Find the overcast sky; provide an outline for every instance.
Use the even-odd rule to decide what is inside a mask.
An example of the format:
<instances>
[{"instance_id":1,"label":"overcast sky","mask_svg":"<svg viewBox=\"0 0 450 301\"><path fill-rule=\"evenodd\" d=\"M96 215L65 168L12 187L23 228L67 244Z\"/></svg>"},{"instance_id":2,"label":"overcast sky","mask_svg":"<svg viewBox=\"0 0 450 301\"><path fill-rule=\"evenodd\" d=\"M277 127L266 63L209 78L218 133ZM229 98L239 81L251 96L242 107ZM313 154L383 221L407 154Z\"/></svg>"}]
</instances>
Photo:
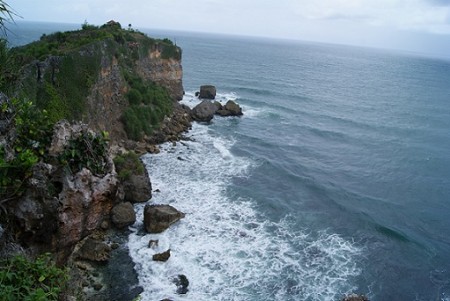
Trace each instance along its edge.
<instances>
[{"instance_id":1,"label":"overcast sky","mask_svg":"<svg viewBox=\"0 0 450 301\"><path fill-rule=\"evenodd\" d=\"M129 0L125 1L115 0L78 0L74 1L58 0L5 0L24 20L73 23L81 25L85 20L89 23L98 25L113 19L126 26L131 23L134 28L163 29L286 38L303 40L409 50L445 56L450 56L450 0Z\"/></svg>"}]
</instances>

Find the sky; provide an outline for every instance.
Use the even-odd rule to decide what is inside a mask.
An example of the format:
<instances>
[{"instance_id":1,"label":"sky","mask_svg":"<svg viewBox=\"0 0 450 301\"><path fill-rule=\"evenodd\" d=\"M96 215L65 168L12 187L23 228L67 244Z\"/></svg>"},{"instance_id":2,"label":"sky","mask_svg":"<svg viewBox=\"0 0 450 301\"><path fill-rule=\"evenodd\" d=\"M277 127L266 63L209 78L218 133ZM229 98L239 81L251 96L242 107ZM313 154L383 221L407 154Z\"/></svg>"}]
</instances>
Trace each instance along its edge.
<instances>
[{"instance_id":1,"label":"sky","mask_svg":"<svg viewBox=\"0 0 450 301\"><path fill-rule=\"evenodd\" d=\"M404 50L421 53L450 57L450 0L125 0L78 0L74 1L58 0L4 0L20 16L17 20L74 23L80 25L86 21L91 24L100 25L114 19L124 26L129 24L138 29L161 29L281 38L310 41Z\"/></svg>"}]
</instances>

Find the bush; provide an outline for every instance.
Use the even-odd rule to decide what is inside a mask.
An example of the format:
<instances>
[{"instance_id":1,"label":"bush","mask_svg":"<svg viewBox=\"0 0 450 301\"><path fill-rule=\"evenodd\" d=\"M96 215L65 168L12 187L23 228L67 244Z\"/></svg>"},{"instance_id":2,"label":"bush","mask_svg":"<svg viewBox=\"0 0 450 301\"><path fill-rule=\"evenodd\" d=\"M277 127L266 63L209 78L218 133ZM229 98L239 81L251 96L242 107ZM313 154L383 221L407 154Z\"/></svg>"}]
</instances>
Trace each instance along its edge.
<instances>
[{"instance_id":1,"label":"bush","mask_svg":"<svg viewBox=\"0 0 450 301\"><path fill-rule=\"evenodd\" d=\"M55 266L51 259L50 254L43 254L34 261L30 261L22 256L18 256L8 259L0 261L0 300L9 301L23 300L36 301L43 301L58 300L59 296L63 290L68 278L66 271Z\"/></svg>"},{"instance_id":2,"label":"bush","mask_svg":"<svg viewBox=\"0 0 450 301\"><path fill-rule=\"evenodd\" d=\"M141 175L145 173L145 168L143 164L140 160L138 155L135 152L131 151L124 154L119 155L114 158L114 162L118 175L121 180L128 180L132 174Z\"/></svg>"},{"instance_id":3,"label":"bush","mask_svg":"<svg viewBox=\"0 0 450 301\"><path fill-rule=\"evenodd\" d=\"M104 131L100 136L89 131L83 131L80 135L71 139L59 158L61 163L69 168L72 173L76 173L85 168L89 169L95 175L103 176L107 171L108 138L108 134Z\"/></svg>"},{"instance_id":4,"label":"bush","mask_svg":"<svg viewBox=\"0 0 450 301\"><path fill-rule=\"evenodd\" d=\"M48 149L50 145L52 137L53 124L49 118L47 112L39 110L32 102L15 99L8 105L0 109L4 112L11 110L15 112L13 121L16 127L16 136L9 148L13 150L12 158L6 158L6 153L4 147L0 145L0 203L18 196L22 194L22 185L31 174L31 169L38 161L46 158Z\"/></svg>"}]
</instances>

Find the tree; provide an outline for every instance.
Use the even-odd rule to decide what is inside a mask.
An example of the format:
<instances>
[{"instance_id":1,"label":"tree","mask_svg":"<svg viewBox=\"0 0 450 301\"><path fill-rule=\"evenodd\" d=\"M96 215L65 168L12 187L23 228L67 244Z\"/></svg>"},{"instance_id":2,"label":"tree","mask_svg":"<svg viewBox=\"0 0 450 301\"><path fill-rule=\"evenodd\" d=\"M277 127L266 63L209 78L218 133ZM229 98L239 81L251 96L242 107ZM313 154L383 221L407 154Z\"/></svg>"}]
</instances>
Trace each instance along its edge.
<instances>
[{"instance_id":1,"label":"tree","mask_svg":"<svg viewBox=\"0 0 450 301\"><path fill-rule=\"evenodd\" d=\"M6 28L5 24L11 21L13 21L13 17L15 14L11 7L4 1L2 0L0 0L0 31L4 31L3 32L6 36Z\"/></svg>"}]
</instances>

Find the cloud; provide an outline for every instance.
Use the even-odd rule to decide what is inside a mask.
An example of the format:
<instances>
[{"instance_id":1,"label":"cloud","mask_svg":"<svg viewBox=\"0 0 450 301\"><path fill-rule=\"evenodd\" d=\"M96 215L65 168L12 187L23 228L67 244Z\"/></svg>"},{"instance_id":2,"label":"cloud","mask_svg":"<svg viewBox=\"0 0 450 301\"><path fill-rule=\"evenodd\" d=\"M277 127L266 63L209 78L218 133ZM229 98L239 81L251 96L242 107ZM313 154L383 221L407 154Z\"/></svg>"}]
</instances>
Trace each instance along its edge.
<instances>
[{"instance_id":1,"label":"cloud","mask_svg":"<svg viewBox=\"0 0 450 301\"><path fill-rule=\"evenodd\" d=\"M450 2L442 0L340 0L318 0L314 1L304 0L298 0L295 5L295 11L297 15L303 18L311 20L339 20L357 22L361 22L367 25L376 26L384 26L402 30L410 30L444 34L450 34Z\"/></svg>"}]
</instances>

